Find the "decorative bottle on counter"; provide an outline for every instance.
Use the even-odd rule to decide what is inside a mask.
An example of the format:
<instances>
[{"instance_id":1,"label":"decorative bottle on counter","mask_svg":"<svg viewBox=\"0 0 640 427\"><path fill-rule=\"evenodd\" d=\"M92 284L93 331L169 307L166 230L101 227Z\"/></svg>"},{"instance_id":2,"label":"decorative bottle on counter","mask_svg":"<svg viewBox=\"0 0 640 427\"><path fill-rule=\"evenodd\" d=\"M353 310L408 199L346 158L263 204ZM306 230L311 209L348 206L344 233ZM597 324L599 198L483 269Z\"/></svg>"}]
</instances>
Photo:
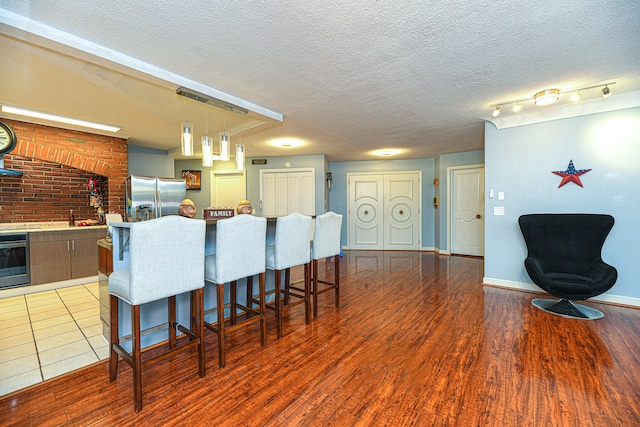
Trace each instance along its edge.
<instances>
[{"instance_id":1,"label":"decorative bottle on counter","mask_svg":"<svg viewBox=\"0 0 640 427\"><path fill-rule=\"evenodd\" d=\"M75 226L75 218L73 212L73 210L70 210L69 219L69 226Z\"/></svg>"}]
</instances>

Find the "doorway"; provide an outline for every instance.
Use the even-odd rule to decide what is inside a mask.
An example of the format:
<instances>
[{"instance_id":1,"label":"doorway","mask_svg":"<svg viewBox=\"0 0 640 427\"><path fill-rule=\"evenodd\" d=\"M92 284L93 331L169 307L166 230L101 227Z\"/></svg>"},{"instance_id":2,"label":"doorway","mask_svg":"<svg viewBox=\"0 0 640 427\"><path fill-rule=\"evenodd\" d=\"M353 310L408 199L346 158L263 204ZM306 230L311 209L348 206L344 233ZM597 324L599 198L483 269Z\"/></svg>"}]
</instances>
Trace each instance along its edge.
<instances>
[{"instance_id":1,"label":"doorway","mask_svg":"<svg viewBox=\"0 0 640 427\"><path fill-rule=\"evenodd\" d=\"M468 166L448 168L449 188L449 211L448 220L450 229L449 246L452 254L479 256L484 256L484 168L481 164Z\"/></svg>"},{"instance_id":2,"label":"doorway","mask_svg":"<svg viewBox=\"0 0 640 427\"><path fill-rule=\"evenodd\" d=\"M246 199L246 171L211 171L211 192L210 197L211 203L211 207L231 207L235 209L240 200Z\"/></svg>"}]
</instances>

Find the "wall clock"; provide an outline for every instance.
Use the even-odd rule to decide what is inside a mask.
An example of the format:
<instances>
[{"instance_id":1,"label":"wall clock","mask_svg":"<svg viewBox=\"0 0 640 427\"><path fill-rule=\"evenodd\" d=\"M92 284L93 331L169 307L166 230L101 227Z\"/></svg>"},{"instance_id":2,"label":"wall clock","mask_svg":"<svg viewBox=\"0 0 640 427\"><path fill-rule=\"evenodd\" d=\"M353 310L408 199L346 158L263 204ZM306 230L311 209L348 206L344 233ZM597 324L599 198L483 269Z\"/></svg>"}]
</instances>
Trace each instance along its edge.
<instances>
[{"instance_id":1,"label":"wall clock","mask_svg":"<svg viewBox=\"0 0 640 427\"><path fill-rule=\"evenodd\" d=\"M12 151L15 147L17 143L17 139L15 134L13 130L5 123L0 121L0 156L8 153Z\"/></svg>"}]
</instances>

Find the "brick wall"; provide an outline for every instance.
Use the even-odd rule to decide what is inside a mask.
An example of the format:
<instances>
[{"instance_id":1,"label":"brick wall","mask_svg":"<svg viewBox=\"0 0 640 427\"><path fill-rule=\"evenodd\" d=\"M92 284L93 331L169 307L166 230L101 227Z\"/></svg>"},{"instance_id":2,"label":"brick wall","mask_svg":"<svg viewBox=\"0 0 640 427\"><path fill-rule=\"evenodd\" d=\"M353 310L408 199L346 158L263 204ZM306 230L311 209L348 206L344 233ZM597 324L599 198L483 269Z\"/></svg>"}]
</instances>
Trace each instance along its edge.
<instances>
[{"instance_id":1,"label":"brick wall","mask_svg":"<svg viewBox=\"0 0 640 427\"><path fill-rule=\"evenodd\" d=\"M17 147L5 157L5 168L23 172L22 177L8 177L0 176L0 222L26 222L63 221L68 219L69 210L73 209L76 220L95 217L95 209L90 206L87 184L89 178L98 175L106 178L104 205L105 210L124 214L124 185L127 175L127 147L125 139L105 136L69 130L12 120L2 119L2 121L12 127L18 139Z\"/></svg>"}]
</instances>

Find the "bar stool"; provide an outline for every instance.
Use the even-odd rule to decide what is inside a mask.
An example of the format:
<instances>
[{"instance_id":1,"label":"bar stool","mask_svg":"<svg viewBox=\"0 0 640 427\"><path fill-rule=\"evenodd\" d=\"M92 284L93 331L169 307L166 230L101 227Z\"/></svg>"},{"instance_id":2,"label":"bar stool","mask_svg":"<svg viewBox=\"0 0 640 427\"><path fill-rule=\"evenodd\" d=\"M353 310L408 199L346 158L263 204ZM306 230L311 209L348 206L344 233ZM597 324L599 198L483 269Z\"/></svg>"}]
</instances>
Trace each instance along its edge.
<instances>
[{"instance_id":1,"label":"bar stool","mask_svg":"<svg viewBox=\"0 0 640 427\"><path fill-rule=\"evenodd\" d=\"M130 268L114 271L109 278L110 310L111 327L110 338L110 382L117 378L118 355L133 368L134 407L136 412L142 410L142 366L147 366L185 350L197 347L199 377L205 377L203 309L205 226L205 221L185 218L177 216L169 216L132 224L130 229L129 248ZM168 298L169 350L160 355L148 359L142 362L142 351L140 341L140 305L159 300ZM118 298L131 305L132 339L132 350L131 354L121 346L119 338L118 315ZM176 295L190 291L190 329L176 323ZM176 328L190 339L183 345L176 347Z\"/></svg>"},{"instance_id":2,"label":"bar stool","mask_svg":"<svg viewBox=\"0 0 640 427\"><path fill-rule=\"evenodd\" d=\"M222 369L226 364L225 341L225 334L251 323L260 322L261 345L264 346L266 342L265 273L266 218L243 214L231 218L220 220L216 223L216 253L205 257L205 281L216 285L217 317L217 323L213 324L205 321L205 326L216 334L218 338L218 345L219 365ZM250 297L244 305L237 302L237 280L247 277L247 287L252 288L254 275L259 275L259 307L255 308ZM230 314L229 318L230 326L225 326L224 283L229 283L230 289ZM236 322L238 316L246 315L244 321L240 323ZM248 288L247 295L252 292Z\"/></svg>"},{"instance_id":3,"label":"bar stool","mask_svg":"<svg viewBox=\"0 0 640 427\"><path fill-rule=\"evenodd\" d=\"M339 265L340 243L342 220L343 216L332 212L328 212L315 218L315 225L314 236L311 246L312 274L311 276L312 286L311 293L313 301L313 315L316 319L318 315L318 295L329 291L334 290L336 308L339 308ZM318 269L318 261L322 259L328 259L333 258L334 270L334 281L330 282L326 280L320 280ZM318 284L326 285L320 290Z\"/></svg>"},{"instance_id":4,"label":"bar stool","mask_svg":"<svg viewBox=\"0 0 640 427\"><path fill-rule=\"evenodd\" d=\"M310 313L311 309L310 286L310 251L311 217L296 213L291 214L277 219L274 245L266 247L266 269L274 270L275 284L275 298L273 303L267 303L267 308L274 310L276 315L276 325L278 340L282 337L282 311L299 304L305 304L305 322L309 325L311 318ZM304 288L297 288L289 283L290 268L299 265L304 265ZM281 272L285 270L285 289L281 289ZM290 302L291 297L297 298L295 302ZM284 294L284 301L281 299Z\"/></svg>"}]
</instances>

